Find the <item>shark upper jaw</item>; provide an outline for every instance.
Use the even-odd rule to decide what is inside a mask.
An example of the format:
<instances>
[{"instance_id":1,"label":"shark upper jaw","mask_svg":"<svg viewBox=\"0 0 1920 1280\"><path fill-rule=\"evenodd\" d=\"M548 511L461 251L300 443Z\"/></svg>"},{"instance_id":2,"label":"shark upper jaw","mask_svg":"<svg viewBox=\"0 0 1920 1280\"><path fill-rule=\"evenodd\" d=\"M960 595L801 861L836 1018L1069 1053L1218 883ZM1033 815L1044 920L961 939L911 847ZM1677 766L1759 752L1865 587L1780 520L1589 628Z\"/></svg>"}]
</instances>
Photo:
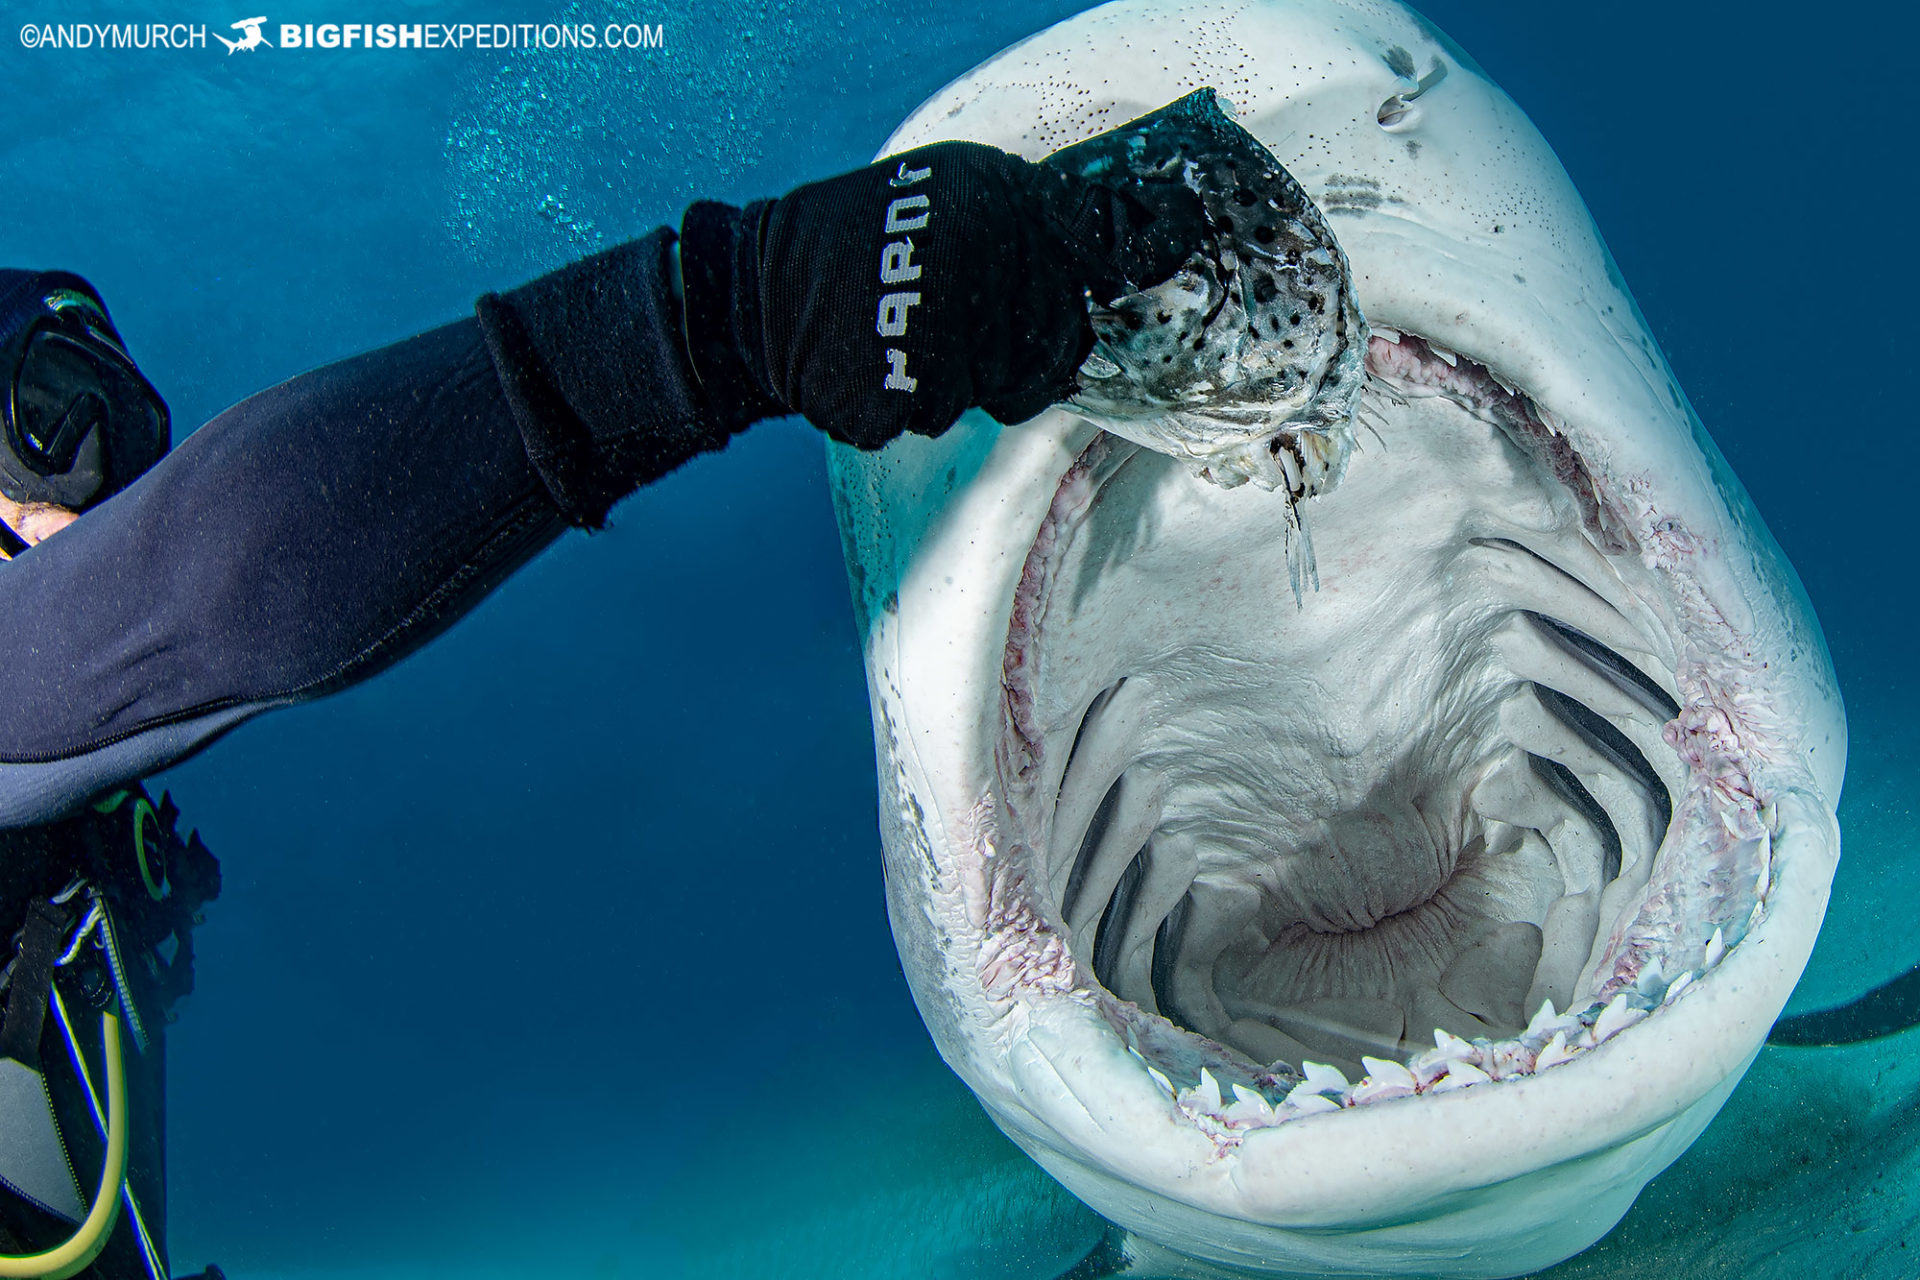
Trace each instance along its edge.
<instances>
[{"instance_id":1,"label":"shark upper jaw","mask_svg":"<svg viewBox=\"0 0 1920 1280\"><path fill-rule=\"evenodd\" d=\"M1596 1239L1711 1118L1760 1045L1813 945L1839 845L1833 812L1844 761L1844 728L1823 645L1797 581L1693 419L1560 168L1522 114L1405 9L1309 2L1175 14L1147 5L1110 6L1040 35L963 79L921 109L893 148L959 135L1041 153L1210 82L1220 69L1286 47L1295 70L1226 92L1327 211L1358 278L1375 334L1375 438L1342 487L1301 504L1323 581L1297 608L1288 592L1284 496L1219 491L1057 412L1006 432L970 419L941 440L906 442L877 457L835 451L835 491L863 617L882 783L889 904L904 963L926 1022L954 1067L1011 1137L1105 1216L1184 1260L1316 1274L1515 1275L1561 1259ZM1621 821L1622 865L1647 877L1605 906L1607 925L1558 1004L1576 1016L1449 1046L1347 1092L1317 1074L1262 1073L1246 1029L1168 1001L1181 1024L1204 1023L1205 1036L1125 1001L1161 995L1136 946L1130 963L1088 944L1085 906L1071 902L1078 845L1054 841L1077 747L1166 763L1154 826L1231 849L1233 834L1187 803L1185 831L1165 820L1199 779L1259 756L1245 727L1265 712L1279 738L1318 726L1331 759L1402 723L1358 705L1356 685L1429 706L1459 694L1475 740L1561 757L1590 780L1595 735L1575 713L1541 715L1540 685L1623 727L1668 794L1671 825L1636 837ZM1311 670L1315 648L1261 649L1260 627L1211 638L1266 682L1214 697L1219 670L1191 672L1197 695L1127 707L1177 682L1164 652L1194 647L1196 619L1265 619L1267 633L1307 636L1350 613L1355 625L1320 637L1322 654L1350 660L1317 698L1272 696L1272 677ZM1450 480L1501 473L1509 497L1479 512L1419 520L1391 499L1394 476L1452 467ZM1492 756L1466 751L1428 787L1448 856L1475 833L1472 787L1494 772ZM1368 579L1369 511L1407 519L1429 557L1407 576ZM1183 766L1155 729L1202 708L1239 737L1191 732L1210 768ZM1265 597L1213 613L1196 583L1260 584L1236 546L1265 548ZM1597 673L1624 653L1680 713L1651 717L1631 682ZM1141 562L1131 594L1085 585L1086 565ZM1459 589L1458 613L1419 614L1409 580ZM1287 811L1255 812L1243 794L1214 814L1285 827ZM1360 626L1366 615L1439 618L1442 631ZM1405 656L1473 651L1450 675ZM1436 716L1418 727L1440 757L1455 746ZM1403 1001L1407 1045L1428 1031ZM1151 530L1127 555L1121 532Z\"/></svg>"}]
</instances>

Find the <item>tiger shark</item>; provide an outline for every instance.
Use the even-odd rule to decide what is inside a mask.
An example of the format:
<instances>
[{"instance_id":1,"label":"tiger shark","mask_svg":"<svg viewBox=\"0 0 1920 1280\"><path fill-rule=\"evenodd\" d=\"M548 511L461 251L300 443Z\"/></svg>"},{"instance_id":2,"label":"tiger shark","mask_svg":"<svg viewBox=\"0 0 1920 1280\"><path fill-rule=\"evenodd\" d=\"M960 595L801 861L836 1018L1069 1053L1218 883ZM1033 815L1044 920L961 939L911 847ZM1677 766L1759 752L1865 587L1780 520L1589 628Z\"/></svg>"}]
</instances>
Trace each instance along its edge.
<instances>
[{"instance_id":1,"label":"tiger shark","mask_svg":"<svg viewBox=\"0 0 1920 1280\"><path fill-rule=\"evenodd\" d=\"M1364 375L1350 432L1274 433L1265 476L1135 429L1095 392L1016 427L971 414L946 435L869 453L833 446L829 465L870 679L890 922L919 1010L943 1056L1011 1140L1125 1235L1114 1266L1138 1274L1519 1276L1587 1248L1706 1127L1752 1062L1810 955L1837 860L1846 723L1823 637L1798 579L1687 402L1570 180L1526 115L1461 51L1410 9L1383 0L1121 1L1044 30L948 85L899 127L886 153L945 139L978 139L1038 161L1206 88L1310 196L1346 258Z\"/></svg>"}]
</instances>

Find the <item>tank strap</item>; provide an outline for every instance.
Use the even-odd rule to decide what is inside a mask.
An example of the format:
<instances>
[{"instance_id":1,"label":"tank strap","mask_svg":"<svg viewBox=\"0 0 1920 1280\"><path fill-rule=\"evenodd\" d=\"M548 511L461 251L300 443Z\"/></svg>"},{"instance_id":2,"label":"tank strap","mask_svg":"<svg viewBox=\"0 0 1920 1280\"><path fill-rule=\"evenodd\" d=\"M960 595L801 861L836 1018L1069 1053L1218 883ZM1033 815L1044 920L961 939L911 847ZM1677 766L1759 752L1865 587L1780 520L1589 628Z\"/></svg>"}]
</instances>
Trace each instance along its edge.
<instances>
[{"instance_id":1,"label":"tank strap","mask_svg":"<svg viewBox=\"0 0 1920 1280\"><path fill-rule=\"evenodd\" d=\"M41 1064L39 1050L54 969L74 920L71 912L64 907L36 897L20 934L3 1022L0 1022L0 1054L38 1070Z\"/></svg>"}]
</instances>

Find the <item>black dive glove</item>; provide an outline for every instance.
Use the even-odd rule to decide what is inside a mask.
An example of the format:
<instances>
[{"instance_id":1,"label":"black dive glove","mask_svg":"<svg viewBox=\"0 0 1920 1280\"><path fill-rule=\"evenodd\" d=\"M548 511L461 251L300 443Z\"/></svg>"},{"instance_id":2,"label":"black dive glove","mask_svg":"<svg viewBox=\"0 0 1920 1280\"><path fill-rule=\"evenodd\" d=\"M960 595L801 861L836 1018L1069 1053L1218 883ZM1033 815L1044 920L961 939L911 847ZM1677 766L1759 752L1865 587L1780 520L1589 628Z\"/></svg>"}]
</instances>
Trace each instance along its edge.
<instances>
[{"instance_id":1,"label":"black dive glove","mask_svg":"<svg viewBox=\"0 0 1920 1280\"><path fill-rule=\"evenodd\" d=\"M1094 343L1086 299L1105 301L1171 277L1205 229L1199 198L1179 186L1112 188L973 142L930 145L742 209L706 201L690 207L683 222L680 249L689 352L702 389L730 430L764 417L801 413L837 440L876 449L906 431L938 436L968 407L978 405L1004 424L1025 420L1077 390L1076 371Z\"/></svg>"}]
</instances>

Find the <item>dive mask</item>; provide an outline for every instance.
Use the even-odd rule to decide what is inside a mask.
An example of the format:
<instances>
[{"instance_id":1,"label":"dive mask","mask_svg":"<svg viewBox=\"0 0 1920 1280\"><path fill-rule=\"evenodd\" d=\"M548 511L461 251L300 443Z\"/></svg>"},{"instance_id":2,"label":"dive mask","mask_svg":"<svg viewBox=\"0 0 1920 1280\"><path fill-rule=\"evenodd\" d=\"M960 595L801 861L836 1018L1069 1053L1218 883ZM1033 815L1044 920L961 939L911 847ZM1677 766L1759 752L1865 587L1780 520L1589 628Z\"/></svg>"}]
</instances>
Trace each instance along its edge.
<instances>
[{"instance_id":1,"label":"dive mask","mask_svg":"<svg viewBox=\"0 0 1920 1280\"><path fill-rule=\"evenodd\" d=\"M85 280L71 273L0 270L0 413L0 494L20 503L47 503L82 511L123 489L156 463L170 448L170 417L164 401L127 354L99 296Z\"/></svg>"}]
</instances>

